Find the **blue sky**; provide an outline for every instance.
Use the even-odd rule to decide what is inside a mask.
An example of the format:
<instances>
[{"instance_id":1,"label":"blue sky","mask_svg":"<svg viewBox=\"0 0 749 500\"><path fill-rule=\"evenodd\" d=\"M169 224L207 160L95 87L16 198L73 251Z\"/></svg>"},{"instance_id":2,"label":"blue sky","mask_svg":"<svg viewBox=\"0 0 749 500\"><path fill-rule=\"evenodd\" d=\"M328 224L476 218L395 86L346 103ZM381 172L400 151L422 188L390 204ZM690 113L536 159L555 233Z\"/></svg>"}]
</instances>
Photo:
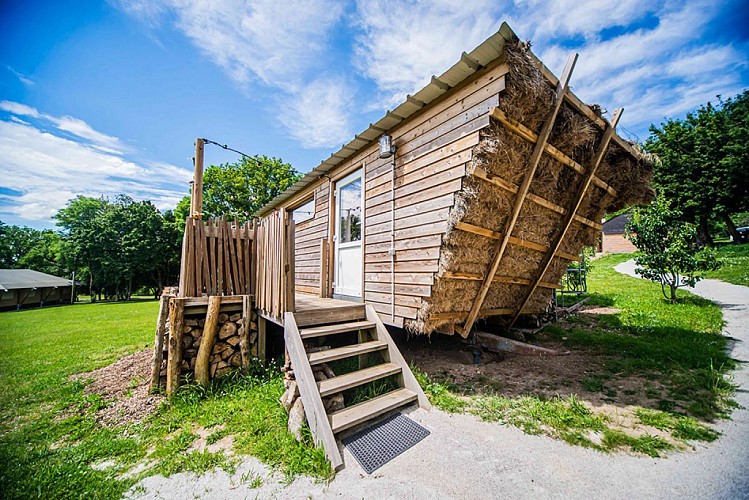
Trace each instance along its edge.
<instances>
[{"instance_id":1,"label":"blue sky","mask_svg":"<svg viewBox=\"0 0 749 500\"><path fill-rule=\"evenodd\" d=\"M581 53L572 81L573 91L586 102L598 102L606 108L625 107L619 133L644 141L650 123L680 117L719 94L728 97L749 88L749 3L742 1L593 0L435 1L237 0L113 0L106 2L57 0L53 2L5 1L0 8L0 221L43 228L55 226L52 217L73 195L110 196L120 193L151 200L161 209L172 208L186 192L191 175L194 137L207 137L248 153L281 157L305 173L404 98L455 63L463 50L470 51L507 21L521 38L533 40L533 50L558 75L570 51ZM235 161L238 157L210 145L205 152L207 163Z\"/></svg>"}]
</instances>

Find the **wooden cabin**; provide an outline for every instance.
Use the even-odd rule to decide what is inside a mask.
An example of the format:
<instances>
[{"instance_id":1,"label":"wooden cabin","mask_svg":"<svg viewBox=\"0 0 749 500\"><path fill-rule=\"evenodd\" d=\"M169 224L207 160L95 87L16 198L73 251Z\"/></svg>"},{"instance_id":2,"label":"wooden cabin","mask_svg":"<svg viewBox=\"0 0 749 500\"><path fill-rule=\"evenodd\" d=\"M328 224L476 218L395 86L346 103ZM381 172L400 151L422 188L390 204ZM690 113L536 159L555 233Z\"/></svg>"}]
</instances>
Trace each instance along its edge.
<instances>
[{"instance_id":1,"label":"wooden cabin","mask_svg":"<svg viewBox=\"0 0 749 500\"><path fill-rule=\"evenodd\" d=\"M418 334L444 333L468 336L477 320L498 315L510 326L522 315L545 314L568 264L597 239L603 214L650 198L651 164L633 146L614 134L621 110L605 121L600 108L582 103L568 88L577 55L571 57L560 79L554 76L504 23L499 31L418 92L354 138L260 211L258 220L242 224L223 219L202 221L202 138L196 141L195 185L183 243L179 289L171 296L163 296L154 345L152 387L163 386L173 395L183 378L201 383L234 367L247 370L251 358L265 359L267 320L282 326L287 375L294 373L287 392L297 393L313 436L335 468L344 465L336 437L384 414L412 404L428 409L430 404L384 325L401 327ZM386 380L388 391L352 405L344 394L358 387ZM353 357L360 361L345 368L335 363Z\"/></svg>"},{"instance_id":2,"label":"wooden cabin","mask_svg":"<svg viewBox=\"0 0 749 500\"><path fill-rule=\"evenodd\" d=\"M653 195L649 187L652 165L629 143L613 133L619 114L609 123L599 107L585 105L569 90L568 83L576 57L570 60L561 81L538 60L505 23L499 31L469 53L464 53L456 64L351 140L260 211L260 218L276 213L290 213L296 227L293 257L296 293L372 304L384 323L425 335L436 331L467 334L477 317L504 316L512 323L520 314L544 314L552 303L552 296L569 262L576 260L584 246L594 245L603 213L625 205L646 201Z\"/></svg>"}]
</instances>

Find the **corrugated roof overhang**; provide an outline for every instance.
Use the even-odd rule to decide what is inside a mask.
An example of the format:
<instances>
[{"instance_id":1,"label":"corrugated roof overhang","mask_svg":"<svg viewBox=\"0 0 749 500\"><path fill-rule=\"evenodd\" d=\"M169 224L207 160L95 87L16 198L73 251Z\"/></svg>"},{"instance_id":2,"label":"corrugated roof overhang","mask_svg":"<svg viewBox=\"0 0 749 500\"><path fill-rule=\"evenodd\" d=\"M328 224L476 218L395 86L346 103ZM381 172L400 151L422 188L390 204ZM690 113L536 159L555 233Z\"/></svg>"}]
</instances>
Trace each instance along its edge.
<instances>
[{"instance_id":1,"label":"corrugated roof overhang","mask_svg":"<svg viewBox=\"0 0 749 500\"><path fill-rule=\"evenodd\" d=\"M406 100L394 109L387 112L384 117L369 127L317 166L284 192L277 196L257 212L257 216L264 216L274 208L280 205L333 169L369 146L383 134L419 111L424 107L470 77L482 68L501 57L506 42L518 39L507 23L503 23L498 31L469 53L463 53L459 61L439 77L433 76L429 84L413 95L407 96Z\"/></svg>"}]
</instances>

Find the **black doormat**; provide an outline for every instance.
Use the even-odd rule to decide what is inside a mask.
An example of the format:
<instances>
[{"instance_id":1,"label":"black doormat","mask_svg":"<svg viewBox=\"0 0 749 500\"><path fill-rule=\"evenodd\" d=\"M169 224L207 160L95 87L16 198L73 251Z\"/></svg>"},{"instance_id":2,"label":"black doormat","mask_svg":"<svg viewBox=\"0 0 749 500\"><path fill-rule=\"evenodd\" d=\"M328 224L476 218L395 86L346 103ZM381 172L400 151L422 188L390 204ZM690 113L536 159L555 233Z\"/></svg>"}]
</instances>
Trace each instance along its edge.
<instances>
[{"instance_id":1,"label":"black doormat","mask_svg":"<svg viewBox=\"0 0 749 500\"><path fill-rule=\"evenodd\" d=\"M397 413L371 426L343 439L343 443L350 451L366 472L370 474L382 466L409 449L430 434L429 431L401 413Z\"/></svg>"}]
</instances>

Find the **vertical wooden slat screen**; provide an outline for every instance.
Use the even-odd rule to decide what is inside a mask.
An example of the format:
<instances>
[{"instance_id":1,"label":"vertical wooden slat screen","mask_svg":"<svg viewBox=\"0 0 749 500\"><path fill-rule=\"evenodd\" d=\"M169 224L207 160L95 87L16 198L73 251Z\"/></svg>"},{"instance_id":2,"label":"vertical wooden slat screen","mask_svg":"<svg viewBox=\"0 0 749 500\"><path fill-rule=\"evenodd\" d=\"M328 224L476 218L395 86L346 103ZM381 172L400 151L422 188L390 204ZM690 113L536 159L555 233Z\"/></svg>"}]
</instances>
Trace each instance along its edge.
<instances>
[{"instance_id":1,"label":"vertical wooden slat screen","mask_svg":"<svg viewBox=\"0 0 749 500\"><path fill-rule=\"evenodd\" d=\"M240 225L235 219L231 225L225 218L211 219L205 221L187 218L183 243L183 251L181 263L179 297L199 297L205 295L249 295L254 293L255 287L251 272L253 268L254 229L250 221Z\"/></svg>"},{"instance_id":2,"label":"vertical wooden slat screen","mask_svg":"<svg viewBox=\"0 0 749 500\"><path fill-rule=\"evenodd\" d=\"M255 295L256 307L264 314L282 321L285 312L294 312L294 223L285 209L275 211L259 221L256 227L256 238L254 242L256 246L256 280L257 286Z\"/></svg>"}]
</instances>

